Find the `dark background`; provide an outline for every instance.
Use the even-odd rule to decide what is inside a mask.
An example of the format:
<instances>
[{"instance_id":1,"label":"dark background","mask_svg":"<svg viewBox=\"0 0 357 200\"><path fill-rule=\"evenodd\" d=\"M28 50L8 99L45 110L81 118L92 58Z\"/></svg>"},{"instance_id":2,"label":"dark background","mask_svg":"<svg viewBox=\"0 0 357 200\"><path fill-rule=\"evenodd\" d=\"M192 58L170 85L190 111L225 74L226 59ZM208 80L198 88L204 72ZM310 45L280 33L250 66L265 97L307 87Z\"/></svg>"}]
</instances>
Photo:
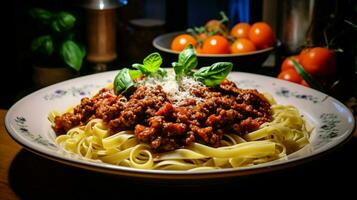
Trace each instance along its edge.
<instances>
[{"instance_id":1,"label":"dark background","mask_svg":"<svg viewBox=\"0 0 357 200\"><path fill-rule=\"evenodd\" d=\"M118 58L109 65L109 70L119 68L142 60L144 56L153 51L151 44L153 37L162 33L183 30L189 27L201 25L211 19L219 18L219 11L225 11L229 17L230 0L182 0L178 1L162 0L129 0L127 5L117 9L117 48ZM73 12L78 19L77 30L80 39L85 43L85 11L80 5L80 1L66 0L14 0L9 8L10 14L3 17L4 24L3 32L5 36L3 40L4 54L2 69L0 108L7 109L22 97L38 89L32 80L33 64L30 48L32 40L38 31L36 25L28 14L28 9L36 7L44 8L54 11L63 10ZM319 16L315 21L317 29L322 30L328 23L332 25L329 34L336 34L343 29L349 29L343 36L336 40L338 47L345 49L345 53L339 54L338 59L339 77L343 83L341 87L337 88L339 92L331 94L341 100L345 100L357 93L356 68L357 64L357 31L352 30L342 21L346 18L357 23L357 2L352 0L330 0L326 1L316 0L319 6L315 8L315 15ZM250 23L263 20L263 0L250 1ZM163 21L163 26L144 29L133 25L131 19L152 18ZM275 52L276 60L272 69L255 72L276 76L280 62L288 53L281 49ZM311 36L315 43L319 45L323 43L322 31L317 31ZM79 75L84 75L92 73L89 63L85 62ZM277 2L277 11L273 28L277 29L276 25L279 21L280 14L279 10L281 5ZM153 33L147 37L136 37L142 33ZM276 32L279 40L280 33Z\"/></svg>"}]
</instances>

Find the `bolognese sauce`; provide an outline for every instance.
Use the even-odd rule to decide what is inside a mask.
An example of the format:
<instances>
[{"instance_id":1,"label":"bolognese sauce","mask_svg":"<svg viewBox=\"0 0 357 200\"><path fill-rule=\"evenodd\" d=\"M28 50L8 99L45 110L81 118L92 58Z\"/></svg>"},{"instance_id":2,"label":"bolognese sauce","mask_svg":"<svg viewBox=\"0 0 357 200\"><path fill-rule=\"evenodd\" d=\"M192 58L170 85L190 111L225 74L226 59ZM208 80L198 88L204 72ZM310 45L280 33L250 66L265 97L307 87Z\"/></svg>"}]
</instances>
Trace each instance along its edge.
<instances>
[{"instance_id":1,"label":"bolognese sauce","mask_svg":"<svg viewBox=\"0 0 357 200\"><path fill-rule=\"evenodd\" d=\"M177 86L176 91L161 84L139 84L134 88L123 95L116 95L112 89L104 88L92 98L83 98L80 104L75 107L73 113L66 113L55 118L53 128L57 135L64 134L73 127L86 124L90 120L96 118L102 119L112 134L120 131L129 130L134 130L135 137L140 141L149 144L153 150L160 152L169 151L187 146L195 142L215 147L221 146L221 140L224 133L233 133L241 136L247 133L257 130L263 123L271 121L272 117L269 102L263 95L256 90L252 89L242 89L237 87L235 83L226 79L218 86L213 88L198 84L181 85ZM175 95L180 95L180 98L174 98ZM186 92L182 94L176 94L181 92Z\"/></svg>"}]
</instances>

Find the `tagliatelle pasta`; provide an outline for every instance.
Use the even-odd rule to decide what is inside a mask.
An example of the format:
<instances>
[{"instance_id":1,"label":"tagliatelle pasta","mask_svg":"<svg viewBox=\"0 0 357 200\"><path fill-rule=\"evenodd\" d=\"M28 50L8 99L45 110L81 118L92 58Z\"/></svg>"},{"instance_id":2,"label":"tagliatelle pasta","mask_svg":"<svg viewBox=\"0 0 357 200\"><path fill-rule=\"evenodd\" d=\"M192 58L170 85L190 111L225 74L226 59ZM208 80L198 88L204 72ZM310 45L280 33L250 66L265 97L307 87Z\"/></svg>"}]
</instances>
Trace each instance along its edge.
<instances>
[{"instance_id":1,"label":"tagliatelle pasta","mask_svg":"<svg viewBox=\"0 0 357 200\"><path fill-rule=\"evenodd\" d=\"M292 106L276 105L272 105L273 120L264 124L257 130L247 134L243 137L233 134L225 134L222 139L223 146L216 148L201 144L195 143L187 147L167 152L159 153L153 152L149 145L141 143L136 139L132 131L123 131L110 135L106 125L101 119L94 119L90 121L84 126L77 127L70 130L64 135L57 136L56 142L67 151L77 154L84 158L89 159L99 160L103 162L124 166L143 169L182 170L204 170L220 168L245 167L267 162L278 159L285 158L287 154L294 152L309 143L309 132L306 127L305 122L296 108Z\"/></svg>"}]
</instances>

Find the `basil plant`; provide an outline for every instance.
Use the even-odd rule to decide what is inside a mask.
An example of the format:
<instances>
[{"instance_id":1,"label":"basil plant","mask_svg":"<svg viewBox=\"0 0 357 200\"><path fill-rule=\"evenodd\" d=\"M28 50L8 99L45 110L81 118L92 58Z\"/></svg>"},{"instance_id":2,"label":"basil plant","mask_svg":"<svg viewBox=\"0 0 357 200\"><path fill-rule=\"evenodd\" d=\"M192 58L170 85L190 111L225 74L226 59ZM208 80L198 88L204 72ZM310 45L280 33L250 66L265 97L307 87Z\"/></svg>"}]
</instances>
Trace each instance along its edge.
<instances>
[{"instance_id":1,"label":"basil plant","mask_svg":"<svg viewBox=\"0 0 357 200\"><path fill-rule=\"evenodd\" d=\"M77 71L81 69L84 58L86 54L85 48L82 45L75 41L74 33L73 29L75 25L76 21L75 16L68 12L62 11L57 13L51 12L47 10L39 8L31 9L29 13L33 19L35 19L40 25L44 26L45 33L37 37L32 41L31 50L35 53L42 57L50 57L54 56L57 57L65 63L69 67Z\"/></svg>"}]
</instances>

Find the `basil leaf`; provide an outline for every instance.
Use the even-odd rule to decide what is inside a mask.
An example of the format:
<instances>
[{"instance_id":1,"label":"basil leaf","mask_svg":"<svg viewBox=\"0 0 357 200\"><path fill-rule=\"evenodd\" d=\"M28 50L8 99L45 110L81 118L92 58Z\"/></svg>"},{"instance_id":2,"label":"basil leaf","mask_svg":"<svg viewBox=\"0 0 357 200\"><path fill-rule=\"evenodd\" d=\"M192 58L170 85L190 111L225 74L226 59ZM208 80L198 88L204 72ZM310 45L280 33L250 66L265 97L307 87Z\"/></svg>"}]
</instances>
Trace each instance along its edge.
<instances>
[{"instance_id":1,"label":"basil leaf","mask_svg":"<svg viewBox=\"0 0 357 200\"><path fill-rule=\"evenodd\" d=\"M172 65L175 72L175 78L176 80L180 80L181 79L183 75L184 67L181 63L175 62L174 62L170 65Z\"/></svg>"},{"instance_id":2,"label":"basil leaf","mask_svg":"<svg viewBox=\"0 0 357 200\"><path fill-rule=\"evenodd\" d=\"M126 91L133 86L134 86L134 83L130 75L129 69L128 68L124 68L120 70L119 71L114 80L114 91L117 95L122 93Z\"/></svg>"},{"instance_id":3,"label":"basil leaf","mask_svg":"<svg viewBox=\"0 0 357 200\"><path fill-rule=\"evenodd\" d=\"M78 45L73 41L72 40L68 40L64 42L63 42L60 48L60 54L62 57L65 63L77 71L79 71L81 68L84 56L85 56L85 51Z\"/></svg>"},{"instance_id":4,"label":"basil leaf","mask_svg":"<svg viewBox=\"0 0 357 200\"><path fill-rule=\"evenodd\" d=\"M132 67L139 70L140 71L144 74L147 75L149 75L151 72L146 69L144 65L140 64L136 64L138 63L134 64L133 63Z\"/></svg>"},{"instance_id":5,"label":"basil leaf","mask_svg":"<svg viewBox=\"0 0 357 200\"><path fill-rule=\"evenodd\" d=\"M49 22L53 16L53 14L51 12L44 9L38 8L34 8L30 10L29 13L31 17L39 21L44 24L50 23Z\"/></svg>"},{"instance_id":6,"label":"basil leaf","mask_svg":"<svg viewBox=\"0 0 357 200\"><path fill-rule=\"evenodd\" d=\"M146 57L143 61L143 66L144 64L145 69L151 73L154 73L158 71L162 63L162 59L159 53L155 52L156 53L152 53Z\"/></svg>"},{"instance_id":7,"label":"basil leaf","mask_svg":"<svg viewBox=\"0 0 357 200\"><path fill-rule=\"evenodd\" d=\"M67 12L61 12L57 14L54 20L52 21L51 25L52 29L56 32L62 32L70 29L74 26L76 19L73 15Z\"/></svg>"},{"instance_id":8,"label":"basil leaf","mask_svg":"<svg viewBox=\"0 0 357 200\"><path fill-rule=\"evenodd\" d=\"M149 55L143 60L143 64L137 64L137 63L132 65L132 67L137 69L141 71L143 74L147 75L151 75L155 74L159 70L162 63L162 59L159 53L156 52Z\"/></svg>"},{"instance_id":9,"label":"basil leaf","mask_svg":"<svg viewBox=\"0 0 357 200\"><path fill-rule=\"evenodd\" d=\"M83 59L84 58L86 54L86 50L84 46L85 45L80 45L80 49L82 54Z\"/></svg>"},{"instance_id":10,"label":"basil leaf","mask_svg":"<svg viewBox=\"0 0 357 200\"><path fill-rule=\"evenodd\" d=\"M196 54L194 49L192 45L193 44L189 44L179 55L178 61L183 67L183 74L186 74L196 67L198 63Z\"/></svg>"},{"instance_id":11,"label":"basil leaf","mask_svg":"<svg viewBox=\"0 0 357 200\"><path fill-rule=\"evenodd\" d=\"M306 72L300 64L296 61L292 59L290 60L293 62L294 66L295 69L302 78L313 88L320 91L324 92L324 90L322 86Z\"/></svg>"},{"instance_id":12,"label":"basil leaf","mask_svg":"<svg viewBox=\"0 0 357 200\"><path fill-rule=\"evenodd\" d=\"M43 35L45 36L41 36L33 40L31 47L32 51L37 51L42 53L46 55L52 55L54 51L54 47L52 37L49 35Z\"/></svg>"},{"instance_id":13,"label":"basil leaf","mask_svg":"<svg viewBox=\"0 0 357 200\"><path fill-rule=\"evenodd\" d=\"M229 62L219 62L207 67L205 67L201 68L192 75L199 81L203 83L207 86L212 87L219 85L227 76L232 69L233 68L233 64Z\"/></svg>"},{"instance_id":14,"label":"basil leaf","mask_svg":"<svg viewBox=\"0 0 357 200\"><path fill-rule=\"evenodd\" d=\"M174 69L176 77L176 80L180 80L181 79L183 75L192 75L192 69L194 69L197 65L198 63L196 54L194 49L192 45L190 44L179 54L178 58L178 62L173 62L172 65Z\"/></svg>"},{"instance_id":15,"label":"basil leaf","mask_svg":"<svg viewBox=\"0 0 357 200\"><path fill-rule=\"evenodd\" d=\"M142 76L143 75L141 71L139 70L129 70L129 74L132 80L134 80Z\"/></svg>"},{"instance_id":16,"label":"basil leaf","mask_svg":"<svg viewBox=\"0 0 357 200\"><path fill-rule=\"evenodd\" d=\"M162 77L166 77L168 72L167 71L167 70L160 68L159 69L157 72L159 76L160 75Z\"/></svg>"}]
</instances>

